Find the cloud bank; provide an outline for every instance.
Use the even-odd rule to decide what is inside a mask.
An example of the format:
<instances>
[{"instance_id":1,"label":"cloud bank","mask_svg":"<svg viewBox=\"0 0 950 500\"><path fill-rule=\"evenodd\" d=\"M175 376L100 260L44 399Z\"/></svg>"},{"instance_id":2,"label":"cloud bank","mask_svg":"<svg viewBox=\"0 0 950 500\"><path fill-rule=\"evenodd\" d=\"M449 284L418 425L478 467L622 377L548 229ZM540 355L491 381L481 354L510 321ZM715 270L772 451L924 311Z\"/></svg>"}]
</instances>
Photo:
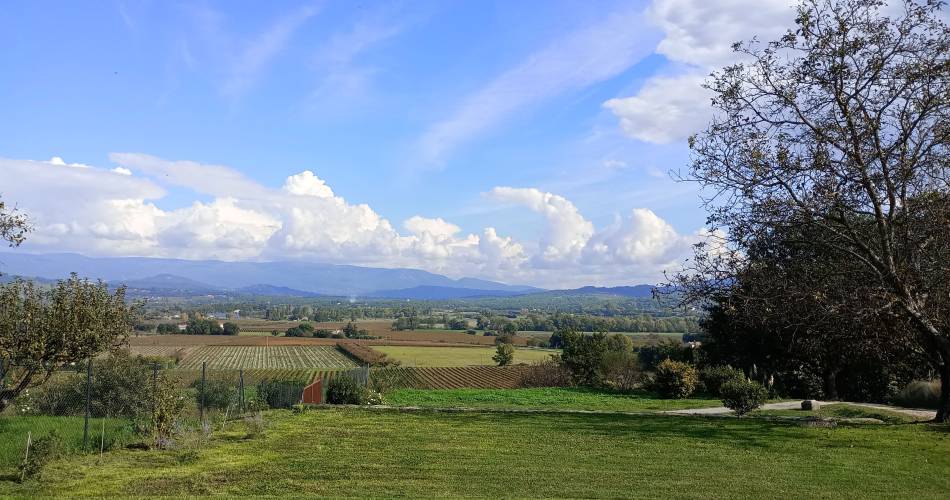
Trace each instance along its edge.
<instances>
[{"instance_id":1,"label":"cloud bank","mask_svg":"<svg viewBox=\"0 0 950 500\"><path fill-rule=\"evenodd\" d=\"M520 241L489 226L476 233L465 233L458 225L437 217L412 216L401 223L401 231L366 204L350 204L312 171L306 170L288 177L280 188L264 186L229 167L186 161L173 161L139 153L113 153L109 158L117 165L107 168L68 163L58 157L48 161L0 159L0 172L7 180L2 196L30 215L36 228L22 251L74 251L92 255L126 255L196 259L249 260L300 260L374 266L419 268L456 277L469 276L549 287L628 284L659 279L662 271L676 266L699 236L682 234L647 208L637 208L608 226L597 229L568 198L534 188L496 187L486 194L485 201L503 208L529 210L545 222L538 241ZM178 209L162 209L157 204L171 187L188 189L203 198Z\"/></svg>"}]
</instances>

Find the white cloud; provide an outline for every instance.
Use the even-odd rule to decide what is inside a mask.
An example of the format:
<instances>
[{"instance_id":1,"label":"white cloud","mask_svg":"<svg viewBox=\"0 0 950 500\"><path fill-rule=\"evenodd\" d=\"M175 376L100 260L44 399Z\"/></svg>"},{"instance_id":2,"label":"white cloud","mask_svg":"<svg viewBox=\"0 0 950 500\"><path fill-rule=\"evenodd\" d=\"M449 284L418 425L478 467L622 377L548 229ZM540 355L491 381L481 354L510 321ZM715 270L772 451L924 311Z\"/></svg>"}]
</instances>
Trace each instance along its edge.
<instances>
[{"instance_id":1,"label":"white cloud","mask_svg":"<svg viewBox=\"0 0 950 500\"><path fill-rule=\"evenodd\" d=\"M488 226L480 234L468 233L445 219L414 216L404 220L402 233L366 204L350 204L310 170L289 176L280 188L263 186L226 166L167 160L142 154L118 153L109 156L123 169L135 170L137 175L117 175L112 170L94 167L69 168L65 161L0 160L0 175L13 181L4 185L3 199L14 202L35 221L36 229L25 244L23 251L75 251L96 255L125 255L230 260L298 258L318 262L421 268L457 277L468 276L553 287L589 284L626 284L656 279L661 271L686 254L685 248L696 236L682 236L650 210L638 209L614 224L598 230L569 199L533 188L496 187L489 195L496 202L523 207L545 218L546 224L538 241L525 244ZM183 187L213 198L176 209L161 209L155 203L166 195L162 185Z\"/></svg>"},{"instance_id":2,"label":"white cloud","mask_svg":"<svg viewBox=\"0 0 950 500\"><path fill-rule=\"evenodd\" d=\"M476 92L463 98L448 117L430 126L419 140L419 148L424 158L433 163L440 163L456 147L497 124L516 111L551 98L567 91L579 89L618 75L648 54L652 32L644 27L643 12L637 7L609 14L602 22L562 36L555 42L531 55L519 65L505 72Z\"/></svg>"},{"instance_id":3,"label":"white cloud","mask_svg":"<svg viewBox=\"0 0 950 500\"><path fill-rule=\"evenodd\" d=\"M117 174L123 175L130 176L132 175L132 171L126 168L122 167L118 167L111 169L111 171Z\"/></svg>"},{"instance_id":4,"label":"white cloud","mask_svg":"<svg viewBox=\"0 0 950 500\"><path fill-rule=\"evenodd\" d=\"M765 42L779 37L794 24L796 2L789 0L655 0L649 10L649 16L652 22L663 30L665 35L656 48L656 53L666 56L679 73L656 76L647 81L634 97L609 99L604 105L620 120L622 130L630 137L651 143L668 143L683 139L703 128L713 116L709 91L701 87L711 70L736 62L739 58L732 50L732 43L757 37Z\"/></svg>"}]
</instances>

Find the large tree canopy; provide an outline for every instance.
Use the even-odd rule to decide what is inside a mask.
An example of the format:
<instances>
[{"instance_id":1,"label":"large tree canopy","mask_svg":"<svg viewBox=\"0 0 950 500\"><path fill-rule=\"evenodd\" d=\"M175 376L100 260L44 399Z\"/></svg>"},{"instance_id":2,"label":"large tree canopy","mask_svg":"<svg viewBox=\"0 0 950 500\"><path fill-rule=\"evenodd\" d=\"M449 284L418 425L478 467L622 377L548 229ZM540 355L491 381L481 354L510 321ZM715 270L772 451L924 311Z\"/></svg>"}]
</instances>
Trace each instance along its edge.
<instances>
[{"instance_id":1,"label":"large tree canopy","mask_svg":"<svg viewBox=\"0 0 950 500\"><path fill-rule=\"evenodd\" d=\"M950 125L950 30L941 20L942 1L907 1L897 18L885 15L884 2L872 0L805 0L798 9L797 27L780 40L765 44L754 41L734 46L746 60L715 73L708 84L718 114L706 131L690 139L694 160L689 177L701 183L708 194L709 222L724 239L723 245L701 246L692 274L680 278L695 297L711 297L735 289L750 261L750 249L781 231L787 243L809 248L814 258L849 263L843 268L830 265L810 267L816 286L774 286L768 291L785 300L824 292L820 285L832 283L845 289L828 300L845 297L836 303L861 317L889 317L888 321L907 325L915 334L911 341L927 353L944 384L938 420L950 420ZM794 228L804 228L796 242Z\"/></svg>"},{"instance_id":2,"label":"large tree canopy","mask_svg":"<svg viewBox=\"0 0 950 500\"><path fill-rule=\"evenodd\" d=\"M0 286L0 365L5 381L0 390L0 412L25 389L43 383L59 368L70 363L86 360L105 350L118 346L125 341L134 324L136 307L127 305L125 299L125 289L121 288L111 293L103 282L94 283L73 275L69 279L60 281L51 288L43 288L29 281L18 280Z\"/></svg>"}]
</instances>

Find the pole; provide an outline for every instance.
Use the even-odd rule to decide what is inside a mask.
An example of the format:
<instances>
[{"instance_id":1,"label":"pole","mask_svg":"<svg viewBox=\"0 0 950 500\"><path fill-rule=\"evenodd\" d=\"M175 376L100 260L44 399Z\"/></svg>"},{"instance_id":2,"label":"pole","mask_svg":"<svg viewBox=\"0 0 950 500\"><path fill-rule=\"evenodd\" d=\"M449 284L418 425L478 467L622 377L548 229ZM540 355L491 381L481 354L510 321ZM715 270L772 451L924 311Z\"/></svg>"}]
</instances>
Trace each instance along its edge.
<instances>
[{"instance_id":1,"label":"pole","mask_svg":"<svg viewBox=\"0 0 950 500\"><path fill-rule=\"evenodd\" d=\"M83 445L83 450L88 450L89 432L90 406L91 402L91 386L92 364L92 360L91 358L87 360L87 373L85 393L85 407L84 422Z\"/></svg>"},{"instance_id":2,"label":"pole","mask_svg":"<svg viewBox=\"0 0 950 500\"><path fill-rule=\"evenodd\" d=\"M243 416L245 409L245 390L243 369L240 369L239 373L240 377L239 386L239 398L240 412Z\"/></svg>"},{"instance_id":3,"label":"pole","mask_svg":"<svg viewBox=\"0 0 950 500\"><path fill-rule=\"evenodd\" d=\"M156 410L157 389L157 385L158 363L153 363L152 384L151 411L152 417L152 423L153 427L155 426Z\"/></svg>"},{"instance_id":4,"label":"pole","mask_svg":"<svg viewBox=\"0 0 950 500\"><path fill-rule=\"evenodd\" d=\"M199 404L200 420L203 424L204 420L205 404L205 394L206 372L206 362L202 362L202 370L200 388L200 402Z\"/></svg>"}]
</instances>

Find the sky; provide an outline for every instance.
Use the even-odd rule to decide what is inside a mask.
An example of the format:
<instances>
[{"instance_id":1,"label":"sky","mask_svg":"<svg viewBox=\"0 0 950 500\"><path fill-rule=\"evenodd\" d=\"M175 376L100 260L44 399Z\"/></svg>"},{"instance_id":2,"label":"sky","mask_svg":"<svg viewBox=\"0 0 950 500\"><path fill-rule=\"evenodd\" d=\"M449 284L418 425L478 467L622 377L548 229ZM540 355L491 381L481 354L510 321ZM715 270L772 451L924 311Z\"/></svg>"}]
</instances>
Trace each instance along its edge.
<instances>
[{"instance_id":1,"label":"sky","mask_svg":"<svg viewBox=\"0 0 950 500\"><path fill-rule=\"evenodd\" d=\"M38 0L6 3L0 14L0 197L29 215L35 230L17 251L39 253L68 251L93 256L138 256L233 260L290 260L423 269L455 277L467 276L553 288L654 283L679 266L705 234L705 214L696 184L675 181L670 174L689 169L688 135L701 131L712 115L709 94L700 86L711 71L736 61L729 46L737 40L776 38L793 25L794 10L786 0L520 1L277 1L271 2L142 0L83 2Z\"/></svg>"}]
</instances>

